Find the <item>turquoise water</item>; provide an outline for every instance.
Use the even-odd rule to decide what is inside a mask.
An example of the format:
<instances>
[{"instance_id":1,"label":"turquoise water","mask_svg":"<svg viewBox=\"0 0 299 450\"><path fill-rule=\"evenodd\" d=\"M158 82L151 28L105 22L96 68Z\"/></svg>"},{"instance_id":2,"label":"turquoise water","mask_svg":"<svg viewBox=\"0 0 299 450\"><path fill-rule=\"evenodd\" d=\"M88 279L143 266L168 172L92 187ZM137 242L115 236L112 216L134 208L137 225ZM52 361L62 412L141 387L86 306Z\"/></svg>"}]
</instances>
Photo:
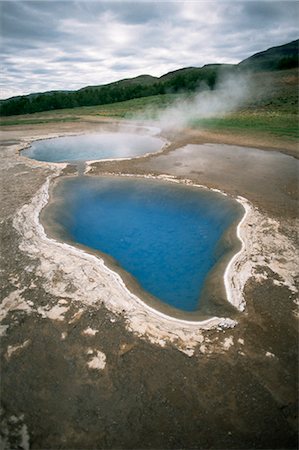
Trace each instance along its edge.
<instances>
[{"instance_id":1,"label":"turquoise water","mask_svg":"<svg viewBox=\"0 0 299 450\"><path fill-rule=\"evenodd\" d=\"M240 217L240 205L220 194L195 188L154 180L118 177L78 177L62 180L54 190L52 205L48 206L48 211L63 231L71 240L105 253L113 257L121 267L134 276L143 289L167 304L185 311L197 311L200 297L207 275L227 249L220 243L222 235L234 221Z\"/></svg>"},{"instance_id":2,"label":"turquoise water","mask_svg":"<svg viewBox=\"0 0 299 450\"><path fill-rule=\"evenodd\" d=\"M27 149L23 150L22 155L41 161L54 162L70 162L94 160L107 159L116 159L133 157L149 153L160 151L164 143L162 139L149 135L134 133L124 133L118 132L116 133L103 133L73 136L69 136L43 140L36 141Z\"/></svg>"}]
</instances>

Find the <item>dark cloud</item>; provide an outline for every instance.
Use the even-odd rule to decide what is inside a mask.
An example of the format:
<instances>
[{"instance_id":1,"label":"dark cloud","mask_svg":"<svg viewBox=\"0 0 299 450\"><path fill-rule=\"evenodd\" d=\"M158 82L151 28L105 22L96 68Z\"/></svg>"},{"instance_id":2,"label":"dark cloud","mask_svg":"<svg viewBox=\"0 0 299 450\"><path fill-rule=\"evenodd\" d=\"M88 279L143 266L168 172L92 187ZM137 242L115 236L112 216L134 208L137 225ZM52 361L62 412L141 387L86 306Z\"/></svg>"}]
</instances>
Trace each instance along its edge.
<instances>
[{"instance_id":1,"label":"dark cloud","mask_svg":"<svg viewBox=\"0 0 299 450\"><path fill-rule=\"evenodd\" d=\"M3 97L44 90L61 89L76 89L85 85L100 84L145 73L158 76L184 66L201 66L205 64L219 62L236 63L252 54L270 47L288 42L298 37L299 2L293 1L242 0L224 1L139 1L61 0L12 0L0 1L1 16L2 60L4 85L1 91Z\"/></svg>"},{"instance_id":2,"label":"dark cloud","mask_svg":"<svg viewBox=\"0 0 299 450\"><path fill-rule=\"evenodd\" d=\"M119 3L117 2L111 5L110 1L108 8L112 10L116 13L120 20L125 22L129 24L141 24L145 25L155 21L161 22L168 18L173 17L179 12L179 7L177 3L165 2L156 2L146 1L140 2L129 2Z\"/></svg>"},{"instance_id":3,"label":"dark cloud","mask_svg":"<svg viewBox=\"0 0 299 450\"><path fill-rule=\"evenodd\" d=\"M259 23L266 23L270 22L274 25L275 22L281 23L283 19L288 19L295 15L298 19L299 5L297 1L289 1L272 1L271 2L253 1L244 2L243 7L244 15L248 17L250 21L254 24Z\"/></svg>"},{"instance_id":4,"label":"dark cloud","mask_svg":"<svg viewBox=\"0 0 299 450\"><path fill-rule=\"evenodd\" d=\"M49 39L56 40L60 38L60 33L56 34L52 33L55 28L55 17L51 14L44 11L39 6L41 2L23 2L19 1L15 2L11 1L6 1L2 3L1 13L2 17L1 24L1 34L4 39L10 39L18 42L23 41L23 44L26 43L37 45L40 40L45 41Z\"/></svg>"},{"instance_id":5,"label":"dark cloud","mask_svg":"<svg viewBox=\"0 0 299 450\"><path fill-rule=\"evenodd\" d=\"M61 56L53 59L53 62L58 63L101 63L105 61L101 58L96 56L94 57L87 56L81 55L83 56L78 55L78 57L75 53L75 55L69 56Z\"/></svg>"},{"instance_id":6,"label":"dark cloud","mask_svg":"<svg viewBox=\"0 0 299 450\"><path fill-rule=\"evenodd\" d=\"M110 68L111 70L119 72L117 71L121 71L126 70L136 69L136 65L132 64L129 64L117 63L110 66Z\"/></svg>"}]
</instances>

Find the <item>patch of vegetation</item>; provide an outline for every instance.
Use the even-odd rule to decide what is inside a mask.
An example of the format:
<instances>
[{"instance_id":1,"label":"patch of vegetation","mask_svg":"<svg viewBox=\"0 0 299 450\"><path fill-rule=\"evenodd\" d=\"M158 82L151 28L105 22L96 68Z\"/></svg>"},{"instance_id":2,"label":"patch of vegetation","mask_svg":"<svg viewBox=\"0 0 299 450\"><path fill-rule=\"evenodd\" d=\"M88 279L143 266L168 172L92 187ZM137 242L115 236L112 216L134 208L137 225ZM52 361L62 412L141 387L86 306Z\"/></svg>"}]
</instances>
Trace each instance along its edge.
<instances>
[{"instance_id":1,"label":"patch of vegetation","mask_svg":"<svg viewBox=\"0 0 299 450\"><path fill-rule=\"evenodd\" d=\"M252 94L240 110L226 116L198 120L194 120L191 125L197 128L219 131L227 130L231 133L246 134L265 134L293 141L298 138L298 73L296 69L279 71L269 73L261 72L256 72L251 76L254 87ZM40 124L66 122L82 120L99 120L109 118L124 119L128 120L133 119L151 120L157 118L160 111L175 103L192 96L192 93L171 93L138 98L106 105L98 105L63 109L24 115L12 116L1 119L1 126Z\"/></svg>"},{"instance_id":2,"label":"patch of vegetation","mask_svg":"<svg viewBox=\"0 0 299 450\"><path fill-rule=\"evenodd\" d=\"M122 102L114 103L107 105L90 107L80 108L77 109L77 113L82 113L85 115L90 115L125 118L128 119L132 118L133 119L141 115L145 118L154 118L160 110L164 109L180 99L184 95L180 94L165 94L163 95L159 95L134 99Z\"/></svg>"},{"instance_id":3,"label":"patch of vegetation","mask_svg":"<svg viewBox=\"0 0 299 450\"><path fill-rule=\"evenodd\" d=\"M298 47L299 39L291 42L284 45L273 47L265 51L257 53L253 55L239 63L239 67L256 71L265 70L269 71L282 70L298 67Z\"/></svg>"},{"instance_id":4,"label":"patch of vegetation","mask_svg":"<svg viewBox=\"0 0 299 450\"><path fill-rule=\"evenodd\" d=\"M60 91L56 91L17 97L0 101L0 116L7 116L47 111L85 106L105 105L122 102L128 100L160 95L174 94L182 91L191 92L195 91L199 86L204 85L208 89L213 89L219 76L225 69L226 65L214 65L209 67L184 69L183 73L177 71L160 78L144 76L129 80L123 80L113 83L107 85L88 87L75 91L66 92Z\"/></svg>"},{"instance_id":5,"label":"patch of vegetation","mask_svg":"<svg viewBox=\"0 0 299 450\"><path fill-rule=\"evenodd\" d=\"M86 87L76 91L54 91L15 97L0 101L0 116L7 116L28 114L32 113L85 106L105 105L122 102L133 99L184 92L189 93L196 92L200 88L214 89L218 80L226 73L238 73L243 70L254 72L263 70L264 71L284 70L298 66L298 40L281 46L272 48L254 55L237 65L217 64L206 65L200 68L190 67L177 70L164 75L158 78L147 75L143 75L130 79L122 80L104 85Z\"/></svg>"},{"instance_id":6,"label":"patch of vegetation","mask_svg":"<svg viewBox=\"0 0 299 450\"><path fill-rule=\"evenodd\" d=\"M245 113L240 112L223 117L204 119L193 121L192 126L196 128L201 128L211 130L217 130L222 131L226 130L234 133L253 134L260 133L274 136L289 140L296 140L299 138L298 117L295 115L289 114L267 113Z\"/></svg>"},{"instance_id":7,"label":"patch of vegetation","mask_svg":"<svg viewBox=\"0 0 299 450\"><path fill-rule=\"evenodd\" d=\"M25 115L11 116L8 118L1 118L0 124L3 126L8 125L17 125L43 123L56 122L62 122L83 119L89 116L94 117L108 117L132 119L142 115L144 119L152 119L157 115L158 111L166 108L179 99L183 95L179 94L167 94L163 95L160 95L129 100L127 101L97 106L81 107L57 110L40 113L29 114Z\"/></svg>"},{"instance_id":8,"label":"patch of vegetation","mask_svg":"<svg viewBox=\"0 0 299 450\"><path fill-rule=\"evenodd\" d=\"M0 122L0 126L22 125L42 124L61 122L72 122L80 119L80 117L68 117L70 118L65 117L59 118L60 117L54 118L40 118L36 117L36 118L32 117L31 119L22 119L23 115L19 118L9 119L3 119L1 118Z\"/></svg>"}]
</instances>

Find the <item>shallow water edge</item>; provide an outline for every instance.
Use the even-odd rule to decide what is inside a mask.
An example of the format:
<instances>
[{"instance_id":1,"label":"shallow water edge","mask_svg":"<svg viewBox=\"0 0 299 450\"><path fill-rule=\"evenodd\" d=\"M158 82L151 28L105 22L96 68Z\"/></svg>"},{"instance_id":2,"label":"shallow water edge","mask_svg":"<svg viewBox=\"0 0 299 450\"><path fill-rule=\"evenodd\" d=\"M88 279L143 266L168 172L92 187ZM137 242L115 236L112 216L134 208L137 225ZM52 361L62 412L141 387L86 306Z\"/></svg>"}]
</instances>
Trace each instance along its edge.
<instances>
[{"instance_id":1,"label":"shallow water edge","mask_svg":"<svg viewBox=\"0 0 299 450\"><path fill-rule=\"evenodd\" d=\"M244 214L244 210L242 206L237 214L236 212L237 217L229 226L223 234L216 247L222 248L220 257L209 271L206 277L200 299L199 307L193 311L182 310L166 303L144 289L133 275L125 269L111 256L97 249L91 248L72 239L64 228L56 222L53 216L57 217L61 208L65 208L64 201L64 182L72 179L76 180L78 177L60 177L50 184L49 193L49 201L46 208L41 211L40 220L48 236L62 243L65 242L82 250L103 259L107 267L120 275L123 280L130 291L135 294L156 310L173 317L184 320L205 320L212 316L219 316L228 315L232 317L236 316L236 311L232 304L227 301L227 296L224 279L224 273L228 264L232 258L241 249L241 241L236 232L237 226ZM198 189L201 191L212 192L212 190L192 183L188 180L179 180L169 177L157 177L145 176L139 177L135 175L112 175L100 176L100 179L107 179L113 182L113 178L117 179L126 178L143 180L155 180L160 183L162 189L161 183L172 184L193 188L193 194ZM229 201L236 202L234 199L221 192L214 190L218 197L225 196ZM56 190L54 202L53 195L54 189ZM90 180L94 179L99 177L89 177ZM60 183L59 190L56 189ZM187 190L184 195L188 195Z\"/></svg>"},{"instance_id":2,"label":"shallow water edge","mask_svg":"<svg viewBox=\"0 0 299 450\"><path fill-rule=\"evenodd\" d=\"M101 259L72 246L49 238L39 222L39 213L48 201L49 187L55 179L61 175L67 164L44 163L17 156L18 160L26 160L26 166L49 168L47 182L36 193L30 202L19 209L14 217L13 224L21 239L20 249L40 261L38 273L42 278L45 290L52 295L65 298L77 305L91 306L96 309L103 305L110 311L124 319L127 329L142 338L161 346L171 343L180 351L192 356L198 344L202 344L199 350L204 352L205 330L219 330L235 326L238 322L228 317L212 317L207 320L190 321L175 318L159 313L130 292L126 287L121 277L107 268ZM245 308L244 287L249 278L254 277L258 282L264 275L260 275L260 266L267 266L281 277L283 284L294 290L294 280L287 268L278 263L273 253L273 242L281 242L282 248L287 247L289 243L278 231L278 223L261 212L243 197L236 197L243 205L246 211L243 219L238 228L242 243L242 248L228 266L225 274L230 302L240 311ZM14 149L16 156L29 142L28 138ZM158 175L154 178L166 178L170 181L183 182L164 175ZM57 271L64 275L58 281L54 276ZM70 284L73 288L71 293L68 288ZM242 321L243 314L236 318Z\"/></svg>"},{"instance_id":3,"label":"shallow water edge","mask_svg":"<svg viewBox=\"0 0 299 450\"><path fill-rule=\"evenodd\" d=\"M21 155L21 151L37 138L22 143L16 150L19 160L25 159L27 164L32 167L41 167L49 168L52 172L43 186L36 194L29 205L24 205L14 219L14 226L23 238L21 247L27 254L38 255L41 262L40 270L49 289L53 294L66 296L67 284L59 285L53 282L53 274L56 269L63 270L70 284L74 285L78 291L69 295L72 300L91 305L104 304L107 309L124 317L128 329L140 336L162 346L169 342L175 343L178 349L191 356L196 346L203 341L203 330L233 328L238 322L231 318L232 314L228 314L223 317L210 314L207 318L201 315L197 318L176 317L160 311L141 299L142 295L133 294L127 287L122 277L109 267L109 261L104 262L99 256L99 251L96 256L90 249L76 247L48 236L40 221L40 214L51 198L51 186L63 175L63 171L69 165L65 163L51 163L32 160ZM238 252L232 264L227 266L225 287L228 299L233 308L233 312L243 311L245 306L243 290L251 271L243 264L250 255L250 249L245 243L250 241L247 235L250 230L246 225L248 216L254 215L254 211L249 202L240 196L235 199L243 205L245 213L239 232L243 250ZM187 179L178 179L174 176L168 175L133 175L116 173L116 175L142 177L188 184L205 189L210 189L227 196L223 191L197 184ZM95 271L98 282L92 282ZM87 162L86 174L89 172L90 162ZM39 136L38 139L48 139L50 136ZM88 262L88 270L81 268ZM62 134L55 134L50 137L58 137Z\"/></svg>"},{"instance_id":4,"label":"shallow water edge","mask_svg":"<svg viewBox=\"0 0 299 450\"><path fill-rule=\"evenodd\" d=\"M49 200L49 186L52 179L57 177L58 173L51 175L29 204L22 207L14 219L14 226L23 237L21 249L32 255L39 255L41 262L40 271L47 280L48 289L54 294L66 296L66 283L53 283L54 274L56 269L63 270L67 281L72 282L75 288L74 293L68 294L73 301L78 301L92 305L103 304L111 311L117 314L121 314L126 320L127 328L141 337L147 338L152 342L164 346L167 341L177 344L178 348L188 354L193 354L195 346L203 341L202 330L230 328L235 326L237 322L227 317L214 317L204 320L190 321L169 316L154 309L129 291L121 277L107 267L102 259L65 243L62 243L48 237L39 220L40 212ZM229 298L233 301L235 306L240 308L244 303L241 284L234 281L236 274L234 270L236 260L227 274L231 290ZM246 216L253 211L249 208L246 212ZM242 231L242 239L244 239L243 230Z\"/></svg>"},{"instance_id":5,"label":"shallow water edge","mask_svg":"<svg viewBox=\"0 0 299 450\"><path fill-rule=\"evenodd\" d=\"M109 128L100 132L56 135L49 137L41 137L30 142L25 147L20 150L20 155L29 159L43 163L58 164L65 163L74 164L81 167L84 163L89 164L96 162L121 160L129 160L133 158L145 158L150 155L163 153L170 143L167 139L159 135L159 130L152 127L140 127L130 129L130 127L121 127L116 131Z\"/></svg>"}]
</instances>

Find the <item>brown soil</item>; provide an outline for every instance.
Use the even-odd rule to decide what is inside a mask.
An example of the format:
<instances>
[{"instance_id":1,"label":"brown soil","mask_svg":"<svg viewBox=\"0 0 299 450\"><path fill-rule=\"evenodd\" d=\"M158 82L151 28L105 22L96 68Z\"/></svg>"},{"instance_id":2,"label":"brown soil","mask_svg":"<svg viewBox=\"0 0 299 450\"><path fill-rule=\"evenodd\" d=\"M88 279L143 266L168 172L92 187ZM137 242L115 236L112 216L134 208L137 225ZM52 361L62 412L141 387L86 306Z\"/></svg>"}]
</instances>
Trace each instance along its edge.
<instances>
[{"instance_id":1,"label":"brown soil","mask_svg":"<svg viewBox=\"0 0 299 450\"><path fill-rule=\"evenodd\" d=\"M288 287L274 284L275 276L266 266L260 269L269 275L258 282L253 278L245 285L246 309L236 328L224 331L206 331L207 351L199 347L191 358L170 344L163 348L137 336L127 330L122 315L115 316L102 306L93 307L71 301L71 285L60 298L51 295L39 271L39 255L32 259L19 248L20 237L12 226L13 217L19 208L30 201L52 170L45 165L32 163L17 155L17 146L28 139L49 135L100 130L100 124L86 122L3 128L1 139L1 255L3 312L7 314L1 323L7 329L1 344L1 368L2 432L3 448L64 449L259 449L297 449L297 325L294 313L294 294ZM231 136L201 136L187 130L180 136L170 136L174 142L165 153L132 161L97 163L92 166L92 174L115 172L145 174L169 173L246 197L260 210L279 221L280 228L291 240L296 234L294 219L297 211L298 183L297 159L287 156L291 150L286 146L278 147L279 152L248 150L248 159L238 145L254 147L255 143ZM105 370L90 369L87 363L97 350L106 354ZM185 152L177 149L183 145L203 142L233 144L233 147L223 146L221 155L218 145L192 149ZM69 305L61 320L51 318L46 313L59 303ZM88 327L97 331L95 335L83 333ZM62 272L54 275L53 283L64 276ZM274 148L271 142L265 142L265 147ZM227 338L234 343L226 346ZM70 167L64 172L74 173Z\"/></svg>"}]
</instances>

